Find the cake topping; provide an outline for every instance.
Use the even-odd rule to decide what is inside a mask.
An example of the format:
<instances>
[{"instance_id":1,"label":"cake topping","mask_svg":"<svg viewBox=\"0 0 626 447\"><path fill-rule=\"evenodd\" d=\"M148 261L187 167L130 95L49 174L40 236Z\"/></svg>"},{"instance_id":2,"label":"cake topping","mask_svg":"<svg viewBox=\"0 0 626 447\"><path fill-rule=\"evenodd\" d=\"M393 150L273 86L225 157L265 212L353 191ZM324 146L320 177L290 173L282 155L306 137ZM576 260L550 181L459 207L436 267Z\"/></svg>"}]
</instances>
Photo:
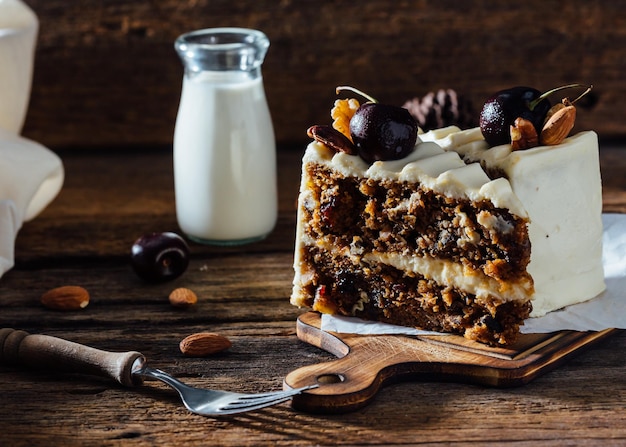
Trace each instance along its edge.
<instances>
[{"instance_id":1,"label":"cake topping","mask_svg":"<svg viewBox=\"0 0 626 447\"><path fill-rule=\"evenodd\" d=\"M417 138L418 125L415 120L406 109L396 106L373 103L362 104L350 121L350 133L360 156L369 164L379 160L395 160L403 158L413 151Z\"/></svg>"},{"instance_id":2,"label":"cake topping","mask_svg":"<svg viewBox=\"0 0 626 447\"><path fill-rule=\"evenodd\" d=\"M520 117L531 122L539 135L546 115L551 106L549 100L545 97L539 100L542 96L540 91L530 87L518 86L500 91L488 98L483 107L480 116L480 127L485 139L490 146L495 146L511 143L510 126Z\"/></svg>"},{"instance_id":3,"label":"cake topping","mask_svg":"<svg viewBox=\"0 0 626 447\"><path fill-rule=\"evenodd\" d=\"M313 125L307 131L307 135L331 149L335 152L343 152L352 155L357 155L357 151L351 140L338 130L328 125Z\"/></svg>"},{"instance_id":4,"label":"cake topping","mask_svg":"<svg viewBox=\"0 0 626 447\"><path fill-rule=\"evenodd\" d=\"M512 144L514 150L531 148L539 144L552 145L559 144L569 133L573 127L575 118L575 111L572 104L591 91L591 86L587 88L585 92L571 102L566 98L555 107L551 107L548 97L560 90L578 87L587 87L580 84L570 84L541 93L533 88L520 86L500 91L490 97L485 103L480 115L480 129L485 139L490 146L496 146L506 144ZM545 130L550 117L557 112L560 114L550 122L550 130ZM546 136L542 137L543 131L547 132ZM573 107L562 111L566 107ZM534 130L530 129L531 123Z\"/></svg>"},{"instance_id":5,"label":"cake topping","mask_svg":"<svg viewBox=\"0 0 626 447\"><path fill-rule=\"evenodd\" d=\"M559 144L565 139L572 129L574 125L576 116L576 109L566 97L561 104L559 103L551 108L546 118L545 123L540 136L540 143L543 145L554 145Z\"/></svg>"},{"instance_id":6,"label":"cake topping","mask_svg":"<svg viewBox=\"0 0 626 447\"><path fill-rule=\"evenodd\" d=\"M358 109L360 105L359 101L353 98L347 99L339 99L335 101L333 109L331 111L331 117L334 119L332 127L340 132L351 141L352 141L350 133L350 121L352 117Z\"/></svg>"},{"instance_id":7,"label":"cake topping","mask_svg":"<svg viewBox=\"0 0 626 447\"><path fill-rule=\"evenodd\" d=\"M336 152L342 152L353 155L357 154L369 164L379 161L396 160L401 159L413 152L417 140L418 126L417 122L407 109L397 106L382 104L370 96L351 87L343 86L337 87L336 92L347 90L354 92L366 98L368 102L361 104L355 99L336 100L330 116L334 119L333 126L313 126L308 129L308 135Z\"/></svg>"},{"instance_id":8,"label":"cake topping","mask_svg":"<svg viewBox=\"0 0 626 447\"><path fill-rule=\"evenodd\" d=\"M519 150L528 149L537 146L539 141L538 134L532 122L519 116L510 127L510 133L512 150Z\"/></svg>"}]
</instances>

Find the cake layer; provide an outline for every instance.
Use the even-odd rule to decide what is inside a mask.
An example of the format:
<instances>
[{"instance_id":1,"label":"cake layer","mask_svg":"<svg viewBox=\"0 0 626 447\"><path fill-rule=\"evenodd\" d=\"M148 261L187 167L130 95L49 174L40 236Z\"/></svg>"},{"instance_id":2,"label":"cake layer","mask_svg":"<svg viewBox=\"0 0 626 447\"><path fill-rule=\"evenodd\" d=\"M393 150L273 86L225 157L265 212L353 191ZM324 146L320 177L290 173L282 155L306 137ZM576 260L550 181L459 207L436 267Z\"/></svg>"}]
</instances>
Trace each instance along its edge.
<instances>
[{"instance_id":1,"label":"cake layer","mask_svg":"<svg viewBox=\"0 0 626 447\"><path fill-rule=\"evenodd\" d=\"M530 313L530 302L521 300L503 301L495 297L484 296L480 299L463 289L444 284L417 273L398 269L386 262L377 262L374 258L358 259L314 246L305 246L302 253L303 261L314 274L314 281L296 284L291 303L301 306L306 306L323 313L343 315L442 332L455 333L488 344L507 344L514 341L519 331L519 327Z\"/></svg>"}]
</instances>

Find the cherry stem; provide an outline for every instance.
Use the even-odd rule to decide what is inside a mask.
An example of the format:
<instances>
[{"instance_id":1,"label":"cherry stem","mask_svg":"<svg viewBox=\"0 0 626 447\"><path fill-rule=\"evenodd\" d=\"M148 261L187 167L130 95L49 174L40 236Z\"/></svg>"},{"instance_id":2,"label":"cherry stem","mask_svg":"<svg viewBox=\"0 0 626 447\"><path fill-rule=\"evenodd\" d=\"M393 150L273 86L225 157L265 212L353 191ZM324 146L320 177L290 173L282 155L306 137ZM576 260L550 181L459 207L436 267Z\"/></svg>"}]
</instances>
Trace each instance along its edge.
<instances>
[{"instance_id":1,"label":"cherry stem","mask_svg":"<svg viewBox=\"0 0 626 447\"><path fill-rule=\"evenodd\" d=\"M368 100L373 103L379 103L376 99L369 95L361 91L350 86L339 86L337 87L336 88L336 94L344 90L351 91L362 96Z\"/></svg>"},{"instance_id":2,"label":"cherry stem","mask_svg":"<svg viewBox=\"0 0 626 447\"><path fill-rule=\"evenodd\" d=\"M584 93L577 98L574 102L576 101L585 95L591 90L592 86L588 86L581 84L575 83L577 84L571 84L555 88L545 92L535 99L529 103L529 108L531 111L542 101L552 94L558 91L571 88L584 87L588 88Z\"/></svg>"},{"instance_id":3,"label":"cherry stem","mask_svg":"<svg viewBox=\"0 0 626 447\"><path fill-rule=\"evenodd\" d=\"M575 103L582 98L592 90L593 86L594 85L590 85L584 92L575 99L572 101L570 101L570 104L574 104Z\"/></svg>"}]
</instances>

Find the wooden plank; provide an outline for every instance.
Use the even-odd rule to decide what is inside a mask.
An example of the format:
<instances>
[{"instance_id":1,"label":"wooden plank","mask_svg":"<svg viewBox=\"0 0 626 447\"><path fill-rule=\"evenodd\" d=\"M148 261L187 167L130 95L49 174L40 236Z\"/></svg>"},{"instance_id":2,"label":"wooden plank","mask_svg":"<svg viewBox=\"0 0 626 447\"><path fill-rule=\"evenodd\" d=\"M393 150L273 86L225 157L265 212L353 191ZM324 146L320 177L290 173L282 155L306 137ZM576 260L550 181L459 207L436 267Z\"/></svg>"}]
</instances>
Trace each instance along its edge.
<instances>
[{"instance_id":1,"label":"wooden plank","mask_svg":"<svg viewBox=\"0 0 626 447\"><path fill-rule=\"evenodd\" d=\"M31 103L24 134L51 147L82 147L170 145L172 141L182 79L182 67L172 47L176 36L193 29L222 26L239 26L261 29L267 33L272 43L263 70L267 95L279 143L306 141L306 129L313 124L328 124L336 85L351 84L386 102L400 105L406 100L442 88L452 88L469 99L477 111L488 96L499 89L517 85L530 85L542 90L572 82L595 84L591 101L580 104L577 129L593 129L606 138L626 135L622 117L626 115L624 72L626 63L622 49L626 47L625 0L598 3L578 0L558 4L537 0L514 4L475 0L457 3L412 0L400 2L368 1L367 5L343 0L331 2L192 1L108 1L86 0L69 4L63 0L28 0L41 22Z\"/></svg>"}]
</instances>

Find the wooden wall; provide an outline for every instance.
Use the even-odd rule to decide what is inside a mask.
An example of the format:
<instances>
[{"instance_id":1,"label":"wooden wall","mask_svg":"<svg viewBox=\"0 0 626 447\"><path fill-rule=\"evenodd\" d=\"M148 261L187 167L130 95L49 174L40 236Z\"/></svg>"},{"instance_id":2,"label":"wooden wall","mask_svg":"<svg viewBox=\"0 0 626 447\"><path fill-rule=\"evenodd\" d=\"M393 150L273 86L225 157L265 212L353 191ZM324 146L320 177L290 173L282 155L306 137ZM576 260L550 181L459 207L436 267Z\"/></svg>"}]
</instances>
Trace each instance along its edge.
<instances>
[{"instance_id":1,"label":"wooden wall","mask_svg":"<svg viewBox=\"0 0 626 447\"><path fill-rule=\"evenodd\" d=\"M452 88L470 99L477 110L491 92L514 85L531 85L541 90L571 82L595 84L594 95L579 112L578 128L593 128L604 138L626 137L626 78L626 0L527 0L521 3L492 0L325 0L24 0L39 16L40 28L32 96L24 134L53 148L126 147L171 144L182 79L182 67L172 47L175 39L180 33L199 28L223 26L251 27L265 31L272 43L263 69L265 85L279 143L306 142L305 130L310 124L330 122L329 113L336 85L349 84L364 90L384 102L401 104L407 99L441 88Z\"/></svg>"}]
</instances>

